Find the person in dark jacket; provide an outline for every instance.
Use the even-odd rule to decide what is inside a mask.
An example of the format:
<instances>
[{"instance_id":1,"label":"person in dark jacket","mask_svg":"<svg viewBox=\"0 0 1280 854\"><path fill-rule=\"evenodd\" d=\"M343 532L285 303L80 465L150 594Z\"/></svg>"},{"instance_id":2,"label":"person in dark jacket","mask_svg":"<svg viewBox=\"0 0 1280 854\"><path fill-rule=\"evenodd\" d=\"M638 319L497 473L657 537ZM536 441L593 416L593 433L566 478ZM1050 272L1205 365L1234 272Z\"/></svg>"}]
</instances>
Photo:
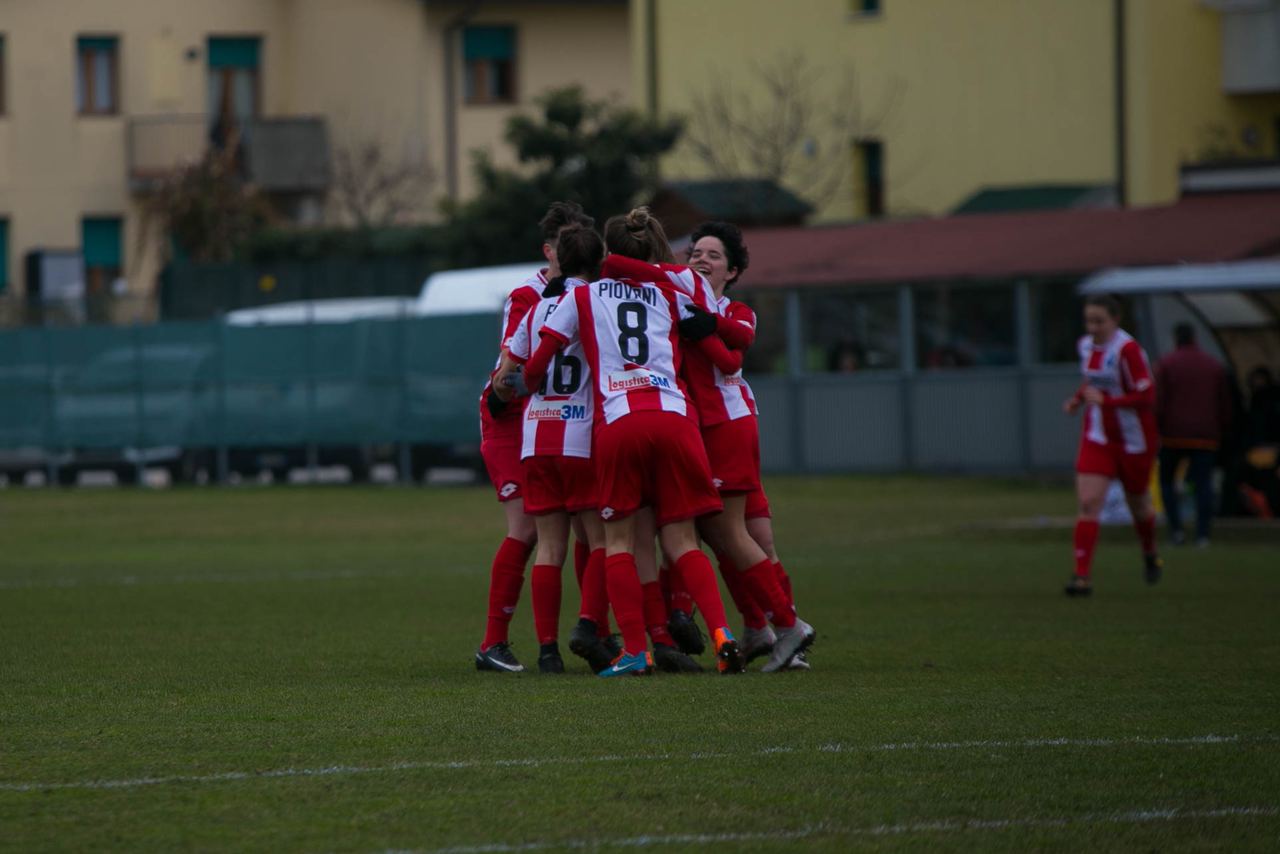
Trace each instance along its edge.
<instances>
[{"instance_id":1,"label":"person in dark jacket","mask_svg":"<svg viewBox=\"0 0 1280 854\"><path fill-rule=\"evenodd\" d=\"M1196 543L1202 547L1208 545L1213 511L1213 471L1216 454L1230 423L1232 404L1226 372L1222 364L1196 346L1194 328L1184 322L1174 328L1176 349L1159 360L1155 369L1157 394L1156 419L1161 442L1159 457L1159 476L1162 496L1172 539L1175 544L1184 543L1180 503L1176 487L1177 470L1183 459L1189 460L1189 475L1196 498Z\"/></svg>"}]
</instances>

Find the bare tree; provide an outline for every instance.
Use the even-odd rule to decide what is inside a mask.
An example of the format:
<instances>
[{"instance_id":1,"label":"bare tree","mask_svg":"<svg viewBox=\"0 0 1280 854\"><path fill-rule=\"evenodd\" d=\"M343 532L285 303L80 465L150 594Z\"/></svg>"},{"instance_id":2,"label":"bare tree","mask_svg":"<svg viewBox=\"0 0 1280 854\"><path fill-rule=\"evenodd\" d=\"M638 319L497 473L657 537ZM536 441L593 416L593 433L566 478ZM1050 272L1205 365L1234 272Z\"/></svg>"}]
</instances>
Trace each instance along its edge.
<instances>
[{"instance_id":1,"label":"bare tree","mask_svg":"<svg viewBox=\"0 0 1280 854\"><path fill-rule=\"evenodd\" d=\"M397 160L388 155L380 140L366 139L336 149L334 157L332 197L342 216L360 227L385 226L399 223L415 212L421 210L436 180L436 174L428 162L404 158Z\"/></svg>"},{"instance_id":2,"label":"bare tree","mask_svg":"<svg viewBox=\"0 0 1280 854\"><path fill-rule=\"evenodd\" d=\"M689 118L684 142L713 177L723 179L762 178L789 187L819 208L847 185L851 145L856 139L876 136L898 102L901 86L892 84L879 109L866 110L858 93L857 76L852 64L837 73L813 67L801 52L783 52L767 63L753 63L745 80L735 82L725 75L715 75L714 82L693 96L693 113Z\"/></svg>"}]
</instances>

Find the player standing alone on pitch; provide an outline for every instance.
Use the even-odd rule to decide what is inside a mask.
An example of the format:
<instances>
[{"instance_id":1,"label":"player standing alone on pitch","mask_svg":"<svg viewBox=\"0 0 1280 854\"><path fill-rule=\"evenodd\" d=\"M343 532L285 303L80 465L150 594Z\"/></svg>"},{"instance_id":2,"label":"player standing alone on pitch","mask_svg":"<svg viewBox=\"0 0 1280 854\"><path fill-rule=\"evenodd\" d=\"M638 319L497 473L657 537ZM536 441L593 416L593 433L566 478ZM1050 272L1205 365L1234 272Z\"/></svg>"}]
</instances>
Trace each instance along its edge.
<instances>
[{"instance_id":1,"label":"player standing alone on pitch","mask_svg":"<svg viewBox=\"0 0 1280 854\"><path fill-rule=\"evenodd\" d=\"M605 525L607 585L610 602L623 633L624 651L601 676L650 673L651 661L647 648L643 595L635 558L635 512L645 505L653 507L664 551L673 556L711 631L721 673L740 673L743 663L737 643L729 629L711 564L698 548L693 520L721 508L698 433L677 376L681 355L677 320L690 299L674 290L604 278L570 292L543 326L540 345L527 364L525 382L536 388L557 352L579 338L595 379L595 429L593 455L596 463L598 512ZM597 267L604 251L599 236L587 229L566 230L559 244L560 257L575 268Z\"/></svg>"},{"instance_id":2,"label":"player standing alone on pitch","mask_svg":"<svg viewBox=\"0 0 1280 854\"><path fill-rule=\"evenodd\" d=\"M481 455L505 514L507 533L493 560L488 595L488 612L484 639L475 655L476 669L500 672L522 672L524 668L510 650L508 630L523 584L525 568L536 538L534 518L524 512L523 475L520 458L522 439L522 407L506 404L492 393L492 376L480 396L481 437ZM571 223L592 227L594 222L577 203L557 202L552 204L539 224L544 238L542 250L548 266L513 290L504 304L498 366L516 330L528 311L539 302L548 279L560 275L554 247L560 231Z\"/></svg>"},{"instance_id":3,"label":"player standing alone on pitch","mask_svg":"<svg viewBox=\"0 0 1280 854\"><path fill-rule=\"evenodd\" d=\"M1068 596L1089 596L1092 591L1090 570L1099 530L1099 518L1111 479L1120 479L1144 556L1146 582L1153 585L1161 579L1162 565L1155 548L1155 517L1149 490L1152 469L1158 447L1154 414L1155 390L1146 354L1131 336L1119 327L1121 306L1113 296L1097 295L1088 297L1083 311L1087 334L1077 342L1084 382L1074 395L1064 402L1063 411L1071 415L1084 406L1083 430L1076 465L1076 488L1079 510L1074 534L1075 574L1064 590Z\"/></svg>"}]
</instances>

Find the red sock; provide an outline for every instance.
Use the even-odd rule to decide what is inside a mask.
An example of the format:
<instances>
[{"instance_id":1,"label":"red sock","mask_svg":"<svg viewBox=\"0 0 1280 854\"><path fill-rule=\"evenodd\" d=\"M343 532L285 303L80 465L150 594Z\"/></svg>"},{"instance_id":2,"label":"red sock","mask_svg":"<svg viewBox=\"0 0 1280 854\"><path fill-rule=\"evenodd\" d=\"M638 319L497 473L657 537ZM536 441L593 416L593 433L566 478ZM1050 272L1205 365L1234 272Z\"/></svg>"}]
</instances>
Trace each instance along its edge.
<instances>
[{"instance_id":1,"label":"red sock","mask_svg":"<svg viewBox=\"0 0 1280 854\"><path fill-rule=\"evenodd\" d=\"M643 593L639 580L635 561L632 555L624 553L605 557L605 567L609 601L613 609L616 620L623 634L624 648L628 654L639 654L647 650L643 602Z\"/></svg>"},{"instance_id":2,"label":"red sock","mask_svg":"<svg viewBox=\"0 0 1280 854\"><path fill-rule=\"evenodd\" d=\"M716 629L727 628L728 623L715 575L709 560L703 552L697 549L692 549L683 555L675 562L673 578L677 575L681 576L691 598L701 611L709 633L713 635Z\"/></svg>"},{"instance_id":3,"label":"red sock","mask_svg":"<svg viewBox=\"0 0 1280 854\"><path fill-rule=\"evenodd\" d=\"M523 582L525 565L534 546L509 537L503 541L494 557L491 569L487 625L482 649L487 649L494 644L507 641L509 624L514 613Z\"/></svg>"},{"instance_id":4,"label":"red sock","mask_svg":"<svg viewBox=\"0 0 1280 854\"><path fill-rule=\"evenodd\" d=\"M562 589L561 567L548 564L535 564L532 569L531 578L531 594L535 629L539 644L548 644L557 641Z\"/></svg>"},{"instance_id":5,"label":"red sock","mask_svg":"<svg viewBox=\"0 0 1280 854\"><path fill-rule=\"evenodd\" d=\"M1151 555L1156 553L1155 540L1155 515L1142 519L1134 519L1134 527L1140 540L1142 551L1144 555Z\"/></svg>"},{"instance_id":6,"label":"red sock","mask_svg":"<svg viewBox=\"0 0 1280 854\"><path fill-rule=\"evenodd\" d=\"M776 579L785 596L786 601L792 612L796 612L792 588L791 581L780 561L774 561L773 565Z\"/></svg>"},{"instance_id":7,"label":"red sock","mask_svg":"<svg viewBox=\"0 0 1280 854\"><path fill-rule=\"evenodd\" d=\"M580 591L581 590L585 573L591 550L588 545L575 539L573 562L575 574Z\"/></svg>"},{"instance_id":8,"label":"red sock","mask_svg":"<svg viewBox=\"0 0 1280 854\"><path fill-rule=\"evenodd\" d=\"M1099 533L1099 522L1095 519L1077 518L1074 535L1075 573L1078 577L1089 578L1092 559Z\"/></svg>"},{"instance_id":9,"label":"red sock","mask_svg":"<svg viewBox=\"0 0 1280 854\"><path fill-rule=\"evenodd\" d=\"M676 565L669 570L669 609L677 609L691 615L695 612L695 599L690 594L690 588L680 569L678 560Z\"/></svg>"},{"instance_id":10,"label":"red sock","mask_svg":"<svg viewBox=\"0 0 1280 854\"><path fill-rule=\"evenodd\" d=\"M720 572L733 601L743 619L745 627L751 629L763 629L768 625L766 616L751 594L750 589L742 575L726 555L717 554Z\"/></svg>"},{"instance_id":11,"label":"red sock","mask_svg":"<svg viewBox=\"0 0 1280 854\"><path fill-rule=\"evenodd\" d=\"M671 603L671 591L670 586L671 572L668 566L664 563L660 566L659 573L659 582L660 588L664 601L664 605L669 612L672 608Z\"/></svg>"},{"instance_id":12,"label":"red sock","mask_svg":"<svg viewBox=\"0 0 1280 854\"><path fill-rule=\"evenodd\" d=\"M584 573L579 616L594 622L600 627L607 627L608 619L608 598L605 566L606 554L604 548L591 551Z\"/></svg>"},{"instance_id":13,"label":"red sock","mask_svg":"<svg viewBox=\"0 0 1280 854\"><path fill-rule=\"evenodd\" d=\"M674 647L676 643L670 634L667 627L667 611L658 580L642 584L644 614L646 626L649 636L655 644L659 643Z\"/></svg>"},{"instance_id":14,"label":"red sock","mask_svg":"<svg viewBox=\"0 0 1280 854\"><path fill-rule=\"evenodd\" d=\"M766 558L741 574L757 603L767 603L762 606L769 615L774 625L780 628L789 628L795 624L796 615L790 606L782 589L779 585L772 562Z\"/></svg>"}]
</instances>

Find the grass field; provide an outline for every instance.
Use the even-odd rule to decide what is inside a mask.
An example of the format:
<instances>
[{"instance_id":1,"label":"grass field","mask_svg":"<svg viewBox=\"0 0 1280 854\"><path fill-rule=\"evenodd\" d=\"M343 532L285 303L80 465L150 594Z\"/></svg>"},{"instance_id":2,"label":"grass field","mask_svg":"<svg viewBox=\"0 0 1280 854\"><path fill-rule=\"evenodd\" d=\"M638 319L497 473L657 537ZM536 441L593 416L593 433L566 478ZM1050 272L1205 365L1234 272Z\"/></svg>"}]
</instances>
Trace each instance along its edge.
<instances>
[{"instance_id":1,"label":"grass field","mask_svg":"<svg viewBox=\"0 0 1280 854\"><path fill-rule=\"evenodd\" d=\"M1165 582L1147 589L1130 531L1106 531L1098 553L1095 598L1069 602L1059 591L1069 572L1069 529L1007 523L1072 513L1066 488L979 480L835 478L770 480L779 544L804 615L819 630L810 673L597 680L574 658L565 677L477 674L470 658L481 633L489 559L501 533L490 491L474 489L245 488L162 491L0 490L0 850L175 850L504 851L612 847L748 850L1277 850L1280 828L1280 531L1223 529L1211 549L1167 551ZM513 626L517 652L532 665L536 651L526 600ZM565 633L576 593L567 575Z\"/></svg>"}]
</instances>

